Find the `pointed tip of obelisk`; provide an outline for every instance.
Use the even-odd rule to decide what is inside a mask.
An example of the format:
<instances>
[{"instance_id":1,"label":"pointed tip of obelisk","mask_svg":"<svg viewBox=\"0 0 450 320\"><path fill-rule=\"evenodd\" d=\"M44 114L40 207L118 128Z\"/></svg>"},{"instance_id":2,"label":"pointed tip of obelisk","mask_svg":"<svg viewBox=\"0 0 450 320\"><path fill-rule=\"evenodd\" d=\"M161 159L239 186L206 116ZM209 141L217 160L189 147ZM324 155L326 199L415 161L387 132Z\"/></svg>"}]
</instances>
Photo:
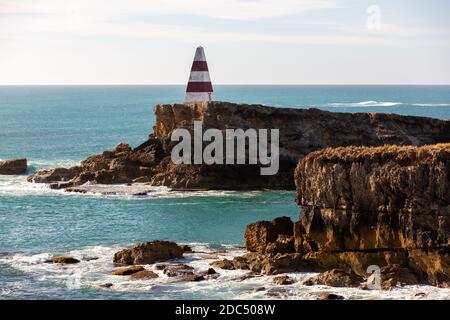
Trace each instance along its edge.
<instances>
[{"instance_id":1,"label":"pointed tip of obelisk","mask_svg":"<svg viewBox=\"0 0 450 320\"><path fill-rule=\"evenodd\" d=\"M198 46L196 49L195 55L194 57L194 61L206 61L206 58L203 47L202 46Z\"/></svg>"}]
</instances>

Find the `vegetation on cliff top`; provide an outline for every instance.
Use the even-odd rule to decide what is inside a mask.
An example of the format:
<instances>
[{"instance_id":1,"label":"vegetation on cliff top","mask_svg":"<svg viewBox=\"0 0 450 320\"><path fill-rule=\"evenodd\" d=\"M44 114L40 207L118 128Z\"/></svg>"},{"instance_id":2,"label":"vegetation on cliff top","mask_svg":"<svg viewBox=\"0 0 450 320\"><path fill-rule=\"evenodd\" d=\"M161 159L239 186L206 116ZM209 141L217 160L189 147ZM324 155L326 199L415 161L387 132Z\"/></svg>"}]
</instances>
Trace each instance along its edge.
<instances>
[{"instance_id":1,"label":"vegetation on cliff top","mask_svg":"<svg viewBox=\"0 0 450 320\"><path fill-rule=\"evenodd\" d=\"M432 145L416 146L410 146L387 145L376 147L354 146L331 148L325 148L308 154L302 161L307 162L313 161L315 162L340 163L351 163L368 161L382 163L393 161L400 163L407 164L450 160L450 143L441 143Z\"/></svg>"}]
</instances>

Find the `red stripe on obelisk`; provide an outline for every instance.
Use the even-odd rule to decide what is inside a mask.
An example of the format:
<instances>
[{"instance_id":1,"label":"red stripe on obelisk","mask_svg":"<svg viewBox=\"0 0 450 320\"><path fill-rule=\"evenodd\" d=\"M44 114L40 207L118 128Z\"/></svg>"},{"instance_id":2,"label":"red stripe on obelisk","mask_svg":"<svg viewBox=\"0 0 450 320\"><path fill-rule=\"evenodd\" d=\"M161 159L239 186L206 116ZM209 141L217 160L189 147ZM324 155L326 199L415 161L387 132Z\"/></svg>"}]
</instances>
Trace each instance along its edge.
<instances>
[{"instance_id":1,"label":"red stripe on obelisk","mask_svg":"<svg viewBox=\"0 0 450 320\"><path fill-rule=\"evenodd\" d=\"M191 71L208 71L208 66L206 61L194 61L192 65Z\"/></svg>"},{"instance_id":2,"label":"red stripe on obelisk","mask_svg":"<svg viewBox=\"0 0 450 320\"><path fill-rule=\"evenodd\" d=\"M211 82L188 82L186 92L213 92L213 90Z\"/></svg>"}]
</instances>

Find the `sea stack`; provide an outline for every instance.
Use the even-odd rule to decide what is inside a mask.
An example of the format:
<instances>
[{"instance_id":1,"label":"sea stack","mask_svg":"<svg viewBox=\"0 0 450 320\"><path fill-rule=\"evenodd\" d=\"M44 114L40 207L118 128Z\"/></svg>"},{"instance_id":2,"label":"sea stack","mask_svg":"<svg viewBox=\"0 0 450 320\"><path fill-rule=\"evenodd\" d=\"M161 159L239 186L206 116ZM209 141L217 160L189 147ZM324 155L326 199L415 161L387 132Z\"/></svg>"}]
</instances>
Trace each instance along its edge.
<instances>
[{"instance_id":1,"label":"sea stack","mask_svg":"<svg viewBox=\"0 0 450 320\"><path fill-rule=\"evenodd\" d=\"M208 102L212 101L212 94L213 90L209 74L208 67L203 47L199 46L196 50L193 63L191 69L190 75L186 91L186 94L184 103L187 104L199 103Z\"/></svg>"}]
</instances>

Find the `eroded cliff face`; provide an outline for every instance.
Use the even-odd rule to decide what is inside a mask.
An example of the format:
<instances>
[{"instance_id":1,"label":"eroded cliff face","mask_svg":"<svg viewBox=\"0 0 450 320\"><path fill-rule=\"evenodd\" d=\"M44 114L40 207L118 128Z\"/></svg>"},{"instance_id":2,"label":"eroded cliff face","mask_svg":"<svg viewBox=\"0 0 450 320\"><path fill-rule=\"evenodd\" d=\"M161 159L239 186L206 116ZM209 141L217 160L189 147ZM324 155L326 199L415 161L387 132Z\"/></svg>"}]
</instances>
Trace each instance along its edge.
<instances>
[{"instance_id":1,"label":"eroded cliff face","mask_svg":"<svg viewBox=\"0 0 450 320\"><path fill-rule=\"evenodd\" d=\"M271 222L261 221L248 225L244 236L246 248L250 253L231 262L233 266L271 274L286 271L327 271L306 283L314 284L341 285L344 277L348 286L355 286L355 279L368 278L367 268L374 264L381 269L382 287L387 289L398 284L415 284L420 283L444 286L450 286L450 143L418 147L409 146L357 147L328 148L309 154L300 161L295 171L295 181L298 193L297 202L302 208L299 221L292 223L288 217L277 218Z\"/></svg>"},{"instance_id":2,"label":"eroded cliff face","mask_svg":"<svg viewBox=\"0 0 450 320\"><path fill-rule=\"evenodd\" d=\"M402 147L388 146L376 148L359 148L355 147L326 149L307 155L298 165L295 172L295 180L298 192L297 201L302 208L300 220L294 224L295 251L304 254L306 259L312 259L324 266L349 266L361 275L370 264L375 264L381 267L391 264L397 264L411 269L421 278L432 284L450 284L450 143L419 147Z\"/></svg>"},{"instance_id":3,"label":"eroded cliff face","mask_svg":"<svg viewBox=\"0 0 450 320\"><path fill-rule=\"evenodd\" d=\"M450 141L450 121L425 118L383 114L356 113L356 114L327 112L315 109L302 109L276 108L257 105L236 104L223 102L212 102L207 104L191 105L157 105L154 109L156 120L153 132L145 143L134 149L125 144L121 144L114 150L90 157L82 162L80 166L67 169L62 168L39 172L28 178L32 182L52 183L53 188L73 188L87 182L110 184L119 183L144 182L156 186L166 186L178 189L230 189L234 190L269 189L295 189L293 176L295 167L298 161L310 152L327 147L356 145L377 146L386 144L409 145L419 145ZM193 131L194 121L201 121L203 130L214 128L223 131L227 129L279 129L280 167L277 175L260 175L260 165L234 165L174 164L171 160L171 151L176 142L172 142L170 138L174 129L183 128Z\"/></svg>"}]
</instances>

